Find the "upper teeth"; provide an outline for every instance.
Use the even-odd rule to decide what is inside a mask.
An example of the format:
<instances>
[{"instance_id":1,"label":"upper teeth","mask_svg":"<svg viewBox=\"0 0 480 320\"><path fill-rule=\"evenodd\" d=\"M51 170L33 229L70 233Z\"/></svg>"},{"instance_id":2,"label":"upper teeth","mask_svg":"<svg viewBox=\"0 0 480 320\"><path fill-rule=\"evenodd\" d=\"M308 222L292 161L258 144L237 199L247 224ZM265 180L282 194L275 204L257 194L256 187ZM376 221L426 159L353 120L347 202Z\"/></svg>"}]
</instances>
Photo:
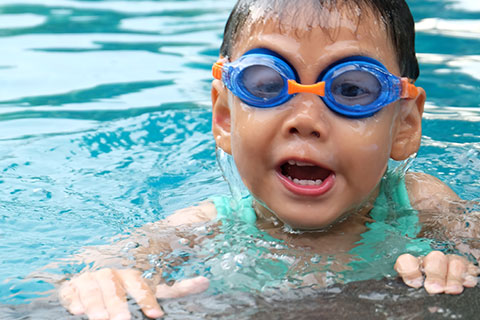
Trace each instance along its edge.
<instances>
[{"instance_id":1,"label":"upper teeth","mask_svg":"<svg viewBox=\"0 0 480 320\"><path fill-rule=\"evenodd\" d=\"M315 166L314 164L305 162L297 161L293 160L289 160L288 163L289 165L304 166Z\"/></svg>"}]
</instances>

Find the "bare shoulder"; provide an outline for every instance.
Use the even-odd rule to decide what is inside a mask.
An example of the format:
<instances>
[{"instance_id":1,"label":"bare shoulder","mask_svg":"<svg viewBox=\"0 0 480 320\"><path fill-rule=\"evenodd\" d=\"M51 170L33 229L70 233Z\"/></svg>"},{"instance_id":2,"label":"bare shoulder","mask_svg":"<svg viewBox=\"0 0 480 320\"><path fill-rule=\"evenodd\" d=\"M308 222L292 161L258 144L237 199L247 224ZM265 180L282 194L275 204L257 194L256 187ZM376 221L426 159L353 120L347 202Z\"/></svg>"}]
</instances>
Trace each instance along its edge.
<instances>
[{"instance_id":1,"label":"bare shoulder","mask_svg":"<svg viewBox=\"0 0 480 320\"><path fill-rule=\"evenodd\" d=\"M449 206L453 202L458 202L460 199L456 193L449 187L447 185L437 178L428 174L415 172L408 172L405 177L405 180L411 204L417 210L427 210L438 209Z\"/></svg>"},{"instance_id":2,"label":"bare shoulder","mask_svg":"<svg viewBox=\"0 0 480 320\"><path fill-rule=\"evenodd\" d=\"M216 208L212 202L208 201L204 201L195 206L185 208L177 211L172 214L166 218L160 221L153 223L153 225L160 224L164 226L175 227L184 225L193 224L211 221L216 218L217 214Z\"/></svg>"}]
</instances>

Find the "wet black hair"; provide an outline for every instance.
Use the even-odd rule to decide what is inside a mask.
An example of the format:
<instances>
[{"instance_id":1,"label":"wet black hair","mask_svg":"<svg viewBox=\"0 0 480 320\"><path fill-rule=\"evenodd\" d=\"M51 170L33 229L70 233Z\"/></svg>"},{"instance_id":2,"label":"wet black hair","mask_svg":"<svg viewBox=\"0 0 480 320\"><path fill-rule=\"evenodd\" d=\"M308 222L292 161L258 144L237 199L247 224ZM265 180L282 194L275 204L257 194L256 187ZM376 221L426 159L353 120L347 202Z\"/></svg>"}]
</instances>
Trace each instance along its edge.
<instances>
[{"instance_id":1,"label":"wet black hair","mask_svg":"<svg viewBox=\"0 0 480 320\"><path fill-rule=\"evenodd\" d=\"M415 52L415 38L414 21L409 8L405 0L294 0L238 0L232 11L225 27L223 42L220 49L221 56L228 57L232 55L233 48L239 34L244 28L247 22L252 23L252 12L257 9L269 10L273 12L280 12L284 9L292 10L292 6L299 9L303 4L311 5L308 9L309 14L315 14L326 8L328 9L340 4L345 5L353 10L357 9L368 9L376 15L381 23L383 22L389 35L396 53L397 62L400 68L401 76L416 80L419 75L419 67ZM300 20L306 17L303 15L298 15ZM295 13L290 13L290 16L295 16ZM359 19L363 18L359 15Z\"/></svg>"}]
</instances>

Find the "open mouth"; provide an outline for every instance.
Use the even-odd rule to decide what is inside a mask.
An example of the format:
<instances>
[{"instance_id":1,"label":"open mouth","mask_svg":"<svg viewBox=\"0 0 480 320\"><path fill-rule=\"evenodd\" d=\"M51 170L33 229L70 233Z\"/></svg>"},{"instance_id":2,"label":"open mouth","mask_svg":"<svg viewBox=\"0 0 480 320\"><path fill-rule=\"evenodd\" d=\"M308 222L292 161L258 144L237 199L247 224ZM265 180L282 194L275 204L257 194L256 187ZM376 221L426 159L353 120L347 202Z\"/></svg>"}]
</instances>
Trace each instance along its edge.
<instances>
[{"instance_id":1,"label":"open mouth","mask_svg":"<svg viewBox=\"0 0 480 320\"><path fill-rule=\"evenodd\" d=\"M311 163L294 160L288 160L279 167L278 172L282 182L287 188L295 193L306 195L320 195L330 190L334 182L334 172L326 168Z\"/></svg>"}]
</instances>

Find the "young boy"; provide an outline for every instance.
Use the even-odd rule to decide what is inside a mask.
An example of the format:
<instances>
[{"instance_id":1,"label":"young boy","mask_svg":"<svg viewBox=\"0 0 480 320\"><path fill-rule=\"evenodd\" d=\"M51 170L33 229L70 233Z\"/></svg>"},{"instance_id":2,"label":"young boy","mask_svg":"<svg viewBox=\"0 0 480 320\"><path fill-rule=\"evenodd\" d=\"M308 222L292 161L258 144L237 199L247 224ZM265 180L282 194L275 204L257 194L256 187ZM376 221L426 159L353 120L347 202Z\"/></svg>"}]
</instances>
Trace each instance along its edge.
<instances>
[{"instance_id":1,"label":"young boy","mask_svg":"<svg viewBox=\"0 0 480 320\"><path fill-rule=\"evenodd\" d=\"M401 234L411 238L420 234L416 227L418 221L427 225L431 219L421 213L433 210L443 214L460 199L445 185L429 175L411 173L399 178L389 176L387 168L389 159L404 160L417 152L421 138L421 120L426 92L413 85L419 73L414 47L414 26L410 11L404 1L364 0L354 1L336 0L239 0L232 12L225 30L220 59L214 68L215 79L212 84L212 128L217 147L232 155L241 178L254 199L244 211L245 218L276 237L294 245L309 240L312 250L356 251L356 243L380 224L386 228L391 218L385 204L395 200L394 211L399 203L410 213L399 217L405 221ZM158 285L153 290L137 269L103 269L95 272L86 272L65 283L59 293L64 304L74 314L87 314L90 319L129 319L126 293L134 298L148 317L157 318L163 314L155 298L175 297L205 290L209 284L207 278L201 277L179 282L172 286ZM477 268L462 257L434 251L423 257L417 258L409 254L398 256L395 268L408 286L423 287L430 293L461 293L464 287L476 286ZM176 213L150 228L160 228L205 222L228 215L224 200L218 199ZM459 225L436 215L436 222L448 233L459 232ZM322 234L302 233L294 237L283 232L285 225L296 230L323 230Z\"/></svg>"}]
</instances>

